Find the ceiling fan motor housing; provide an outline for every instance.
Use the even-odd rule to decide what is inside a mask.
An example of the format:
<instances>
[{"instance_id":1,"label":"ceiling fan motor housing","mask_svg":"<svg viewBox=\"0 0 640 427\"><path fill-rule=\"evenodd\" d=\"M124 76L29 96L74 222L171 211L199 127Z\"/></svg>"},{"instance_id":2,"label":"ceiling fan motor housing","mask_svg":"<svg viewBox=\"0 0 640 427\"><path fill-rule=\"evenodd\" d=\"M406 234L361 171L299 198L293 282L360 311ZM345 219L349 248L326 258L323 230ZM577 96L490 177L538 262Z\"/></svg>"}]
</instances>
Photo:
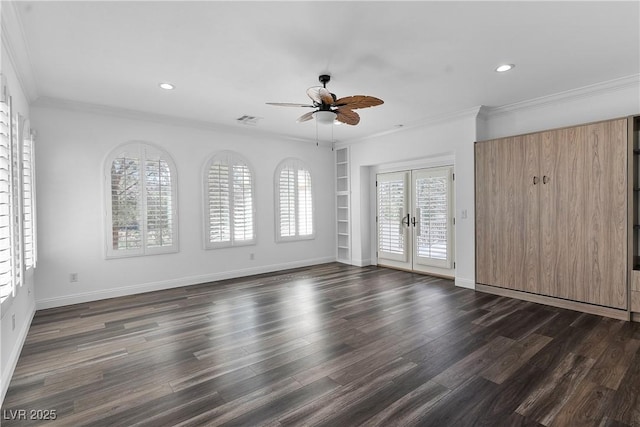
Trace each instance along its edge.
<instances>
[{"instance_id":1,"label":"ceiling fan motor housing","mask_svg":"<svg viewBox=\"0 0 640 427\"><path fill-rule=\"evenodd\" d=\"M323 74L319 76L319 81L324 85L322 86L326 87L326 85L330 80L331 76L326 74Z\"/></svg>"}]
</instances>

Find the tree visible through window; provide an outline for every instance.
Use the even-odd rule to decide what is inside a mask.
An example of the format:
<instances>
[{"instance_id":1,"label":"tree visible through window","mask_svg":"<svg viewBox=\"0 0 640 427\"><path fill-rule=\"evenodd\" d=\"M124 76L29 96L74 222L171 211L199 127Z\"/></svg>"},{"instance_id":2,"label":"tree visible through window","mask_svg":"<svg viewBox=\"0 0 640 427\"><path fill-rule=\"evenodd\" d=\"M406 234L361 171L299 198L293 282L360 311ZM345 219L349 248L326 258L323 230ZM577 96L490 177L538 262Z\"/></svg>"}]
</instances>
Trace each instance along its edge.
<instances>
[{"instance_id":1,"label":"tree visible through window","mask_svg":"<svg viewBox=\"0 0 640 427\"><path fill-rule=\"evenodd\" d=\"M110 228L110 243L107 250L108 255L115 256L138 255L177 251L177 232L175 224L176 214L175 196L176 188L175 169L171 160L165 152L148 144L138 143L131 143L120 147L110 158L109 164L110 202L109 220Z\"/></svg>"}]
</instances>

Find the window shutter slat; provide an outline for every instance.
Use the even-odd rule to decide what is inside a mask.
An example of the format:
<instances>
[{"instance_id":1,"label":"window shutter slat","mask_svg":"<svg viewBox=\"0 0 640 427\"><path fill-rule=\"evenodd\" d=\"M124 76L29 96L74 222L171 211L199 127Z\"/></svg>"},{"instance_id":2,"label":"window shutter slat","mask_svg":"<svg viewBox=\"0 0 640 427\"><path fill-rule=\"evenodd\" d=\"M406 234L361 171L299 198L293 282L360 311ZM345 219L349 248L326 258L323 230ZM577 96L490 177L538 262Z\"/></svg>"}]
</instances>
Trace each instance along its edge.
<instances>
[{"instance_id":1,"label":"window shutter slat","mask_svg":"<svg viewBox=\"0 0 640 427\"><path fill-rule=\"evenodd\" d=\"M23 140L23 163L23 226L24 248L23 246L25 268L34 268L36 259L35 254L35 237L34 214L33 210L34 206L33 167L33 138L30 136Z\"/></svg>"},{"instance_id":2,"label":"window shutter slat","mask_svg":"<svg viewBox=\"0 0 640 427\"><path fill-rule=\"evenodd\" d=\"M209 211L209 243L231 242L230 209L229 173L229 169L228 165L217 162L210 166L208 177Z\"/></svg>"},{"instance_id":3,"label":"window shutter slat","mask_svg":"<svg viewBox=\"0 0 640 427\"><path fill-rule=\"evenodd\" d=\"M118 250L137 249L142 247L142 237L140 227L141 218L139 205L141 188L140 189L139 172L140 160L133 158L121 157L113 160L111 173L112 199L113 249Z\"/></svg>"},{"instance_id":4,"label":"window shutter slat","mask_svg":"<svg viewBox=\"0 0 640 427\"><path fill-rule=\"evenodd\" d=\"M172 194L169 165L166 161L161 159L155 160L151 160L147 159L145 169L146 207L146 217L147 237L146 246L150 248L170 246L173 244L172 237L172 223L170 213L172 210Z\"/></svg>"},{"instance_id":5,"label":"window shutter slat","mask_svg":"<svg viewBox=\"0 0 640 427\"><path fill-rule=\"evenodd\" d=\"M253 228L253 195L252 197L253 187L251 173L247 165L243 164L234 164L232 169L233 171L233 180L234 222L234 241L240 242L253 240L254 233Z\"/></svg>"},{"instance_id":6,"label":"window shutter slat","mask_svg":"<svg viewBox=\"0 0 640 427\"><path fill-rule=\"evenodd\" d=\"M449 176L446 171L439 174L433 173L416 180L416 206L421 214L418 220L420 225L417 246L418 256L438 260L446 260L448 253L449 203L448 199L449 189Z\"/></svg>"},{"instance_id":7,"label":"window shutter slat","mask_svg":"<svg viewBox=\"0 0 640 427\"><path fill-rule=\"evenodd\" d=\"M13 197L12 193L11 158L11 139L9 123L10 119L9 105L5 100L0 103L0 304L8 298L14 293L15 286L14 275L13 252L14 248L12 234L12 201Z\"/></svg>"},{"instance_id":8,"label":"window shutter slat","mask_svg":"<svg viewBox=\"0 0 640 427\"><path fill-rule=\"evenodd\" d=\"M277 237L284 239L307 238L312 237L314 233L311 173L298 159L288 159L283 161L277 170L277 176L278 206L278 224Z\"/></svg>"},{"instance_id":9,"label":"window shutter slat","mask_svg":"<svg viewBox=\"0 0 640 427\"><path fill-rule=\"evenodd\" d=\"M206 178L206 194L208 209L208 217L205 226L208 231L207 236L207 244L211 247L221 247L253 243L255 236L254 230L253 185L252 172L242 157L232 152L222 152L213 156L209 162L208 174Z\"/></svg>"},{"instance_id":10,"label":"window shutter slat","mask_svg":"<svg viewBox=\"0 0 640 427\"><path fill-rule=\"evenodd\" d=\"M404 254L404 233L400 231L403 218L403 209L405 205L405 191L403 179L395 179L391 180L382 180L378 182L378 247L380 251L396 254Z\"/></svg>"}]
</instances>

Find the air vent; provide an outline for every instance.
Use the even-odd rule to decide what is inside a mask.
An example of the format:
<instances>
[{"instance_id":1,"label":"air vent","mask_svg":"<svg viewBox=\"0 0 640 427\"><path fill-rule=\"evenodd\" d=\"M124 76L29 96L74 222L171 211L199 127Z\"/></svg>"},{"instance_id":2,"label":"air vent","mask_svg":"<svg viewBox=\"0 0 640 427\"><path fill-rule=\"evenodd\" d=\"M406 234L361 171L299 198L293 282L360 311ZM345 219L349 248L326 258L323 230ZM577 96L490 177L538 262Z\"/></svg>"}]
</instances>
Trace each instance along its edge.
<instances>
[{"instance_id":1,"label":"air vent","mask_svg":"<svg viewBox=\"0 0 640 427\"><path fill-rule=\"evenodd\" d=\"M257 125L258 121L262 118L248 115L244 115L236 119L237 122L241 124L253 126Z\"/></svg>"}]
</instances>

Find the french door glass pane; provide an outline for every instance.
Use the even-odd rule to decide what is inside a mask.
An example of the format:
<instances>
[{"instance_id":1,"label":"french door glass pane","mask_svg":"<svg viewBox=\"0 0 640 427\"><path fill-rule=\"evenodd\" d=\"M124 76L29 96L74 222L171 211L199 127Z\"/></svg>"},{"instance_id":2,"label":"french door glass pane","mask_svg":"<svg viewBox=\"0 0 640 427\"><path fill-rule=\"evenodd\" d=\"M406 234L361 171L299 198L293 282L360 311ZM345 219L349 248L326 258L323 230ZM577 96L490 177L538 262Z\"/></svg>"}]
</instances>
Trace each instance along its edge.
<instances>
[{"instance_id":1,"label":"french door glass pane","mask_svg":"<svg viewBox=\"0 0 640 427\"><path fill-rule=\"evenodd\" d=\"M418 257L439 260L446 260L448 251L448 223L449 217L448 196L449 192L448 185L449 179L446 171L442 174L431 174L427 176L422 176L416 179L415 184L416 228L416 247Z\"/></svg>"},{"instance_id":2,"label":"french door glass pane","mask_svg":"<svg viewBox=\"0 0 640 427\"><path fill-rule=\"evenodd\" d=\"M401 176L397 179L381 180L378 183L378 250L394 254L404 254L405 250L405 235L402 222L404 214L405 200L405 181Z\"/></svg>"}]
</instances>

